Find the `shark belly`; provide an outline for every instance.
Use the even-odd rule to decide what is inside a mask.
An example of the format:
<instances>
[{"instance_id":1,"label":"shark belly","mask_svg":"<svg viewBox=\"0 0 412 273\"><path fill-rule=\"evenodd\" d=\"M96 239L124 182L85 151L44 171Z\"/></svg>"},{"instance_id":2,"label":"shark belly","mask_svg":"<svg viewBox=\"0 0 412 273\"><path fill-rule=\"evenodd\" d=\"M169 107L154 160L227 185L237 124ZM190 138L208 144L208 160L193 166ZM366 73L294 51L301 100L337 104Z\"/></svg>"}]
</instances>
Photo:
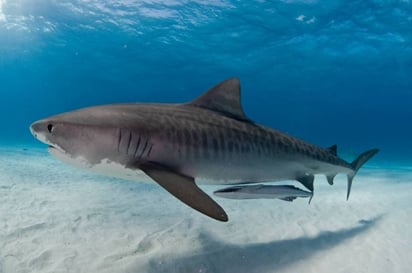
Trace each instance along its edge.
<instances>
[{"instance_id":1,"label":"shark belly","mask_svg":"<svg viewBox=\"0 0 412 273\"><path fill-rule=\"evenodd\" d=\"M141 170L127 167L127 165L123 163L117 162L112 159L102 159L99 163L91 165L86 159L82 157L78 157L74 158L63 152L58 149L53 148L49 148L48 150L50 154L61 161L78 168L86 170L97 174L114 177L127 180L130 180L148 183L153 183L153 180L142 171Z\"/></svg>"}]
</instances>

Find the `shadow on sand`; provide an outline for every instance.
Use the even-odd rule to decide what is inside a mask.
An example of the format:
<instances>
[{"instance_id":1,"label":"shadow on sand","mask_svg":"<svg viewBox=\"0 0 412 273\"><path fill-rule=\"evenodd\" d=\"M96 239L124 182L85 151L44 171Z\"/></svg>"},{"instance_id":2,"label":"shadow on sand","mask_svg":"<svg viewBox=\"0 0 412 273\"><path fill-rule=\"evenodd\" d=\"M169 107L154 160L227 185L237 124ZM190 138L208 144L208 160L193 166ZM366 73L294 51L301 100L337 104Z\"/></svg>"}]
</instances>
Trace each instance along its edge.
<instances>
[{"instance_id":1,"label":"shadow on sand","mask_svg":"<svg viewBox=\"0 0 412 273\"><path fill-rule=\"evenodd\" d=\"M297 262L302 261L321 251L328 250L344 242L345 240L352 239L372 228L381 218L381 216L368 220L361 220L356 226L349 228L331 232L329 231L323 232L315 237L304 237L293 239L245 245L231 245L217 240L212 236L204 232L200 234L200 239L203 246L197 253L191 253L185 256L172 258L168 255L164 255L150 259L145 270L139 271L151 273L172 272L186 273L199 272L203 273L212 272L228 273L237 272L259 273L264 272L273 272L289 266Z\"/></svg>"}]
</instances>

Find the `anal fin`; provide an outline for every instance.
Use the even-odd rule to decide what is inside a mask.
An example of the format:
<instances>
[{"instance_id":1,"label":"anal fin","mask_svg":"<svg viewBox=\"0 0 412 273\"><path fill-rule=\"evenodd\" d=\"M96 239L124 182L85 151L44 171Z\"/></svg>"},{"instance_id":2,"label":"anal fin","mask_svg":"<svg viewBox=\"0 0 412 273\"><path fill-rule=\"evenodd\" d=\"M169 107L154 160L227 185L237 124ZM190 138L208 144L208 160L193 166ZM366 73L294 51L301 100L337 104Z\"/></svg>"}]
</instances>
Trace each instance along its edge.
<instances>
[{"instance_id":1,"label":"anal fin","mask_svg":"<svg viewBox=\"0 0 412 273\"><path fill-rule=\"evenodd\" d=\"M195 184L194 178L179 173L157 164L151 163L147 163L141 164L138 167L161 186L178 199L187 205L196 210L210 217L220 221L228 222L228 217L224 210L210 197Z\"/></svg>"}]
</instances>

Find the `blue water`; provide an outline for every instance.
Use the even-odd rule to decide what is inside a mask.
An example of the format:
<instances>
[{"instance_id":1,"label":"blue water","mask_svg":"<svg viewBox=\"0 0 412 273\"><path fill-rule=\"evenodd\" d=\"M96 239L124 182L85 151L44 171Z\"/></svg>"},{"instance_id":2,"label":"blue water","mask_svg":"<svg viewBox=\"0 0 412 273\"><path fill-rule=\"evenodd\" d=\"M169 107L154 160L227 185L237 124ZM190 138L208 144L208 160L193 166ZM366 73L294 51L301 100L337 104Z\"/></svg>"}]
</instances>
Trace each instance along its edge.
<instances>
[{"instance_id":1,"label":"blue water","mask_svg":"<svg viewBox=\"0 0 412 273\"><path fill-rule=\"evenodd\" d=\"M0 0L0 273L110 272L169 273L195 272L214 273L344 272L405 273L412 268L411 198L412 182L412 2L408 0L327 0L284 0L276 1L254 0ZM338 155L350 161L367 149L378 148L382 151L371 159L355 178L350 201L346 201L346 177L338 175L332 188L322 176L315 179L315 195L310 205L303 199L292 203L279 200L227 200L213 196L214 186L201 186L228 212L229 223L218 223L185 206L157 185L138 183L82 172L52 158L41 143L33 138L28 129L32 122L51 115L91 105L127 102L187 102L229 76L241 79L243 108L250 119L324 147L339 144Z\"/></svg>"},{"instance_id":2,"label":"blue water","mask_svg":"<svg viewBox=\"0 0 412 273\"><path fill-rule=\"evenodd\" d=\"M408 1L318 1L314 0L254 1L214 1L106 0L0 0L0 113L1 129L0 142L33 145L37 143L29 133L28 126L32 121L54 114L90 105L133 101L180 102L190 100L225 78L236 76L240 78L242 86L242 100L246 114L255 121L281 130L321 146L327 146L337 143L342 154L352 158L361 151L378 146L382 151L373 161L382 163L408 162L412 153L412 4Z\"/></svg>"}]
</instances>

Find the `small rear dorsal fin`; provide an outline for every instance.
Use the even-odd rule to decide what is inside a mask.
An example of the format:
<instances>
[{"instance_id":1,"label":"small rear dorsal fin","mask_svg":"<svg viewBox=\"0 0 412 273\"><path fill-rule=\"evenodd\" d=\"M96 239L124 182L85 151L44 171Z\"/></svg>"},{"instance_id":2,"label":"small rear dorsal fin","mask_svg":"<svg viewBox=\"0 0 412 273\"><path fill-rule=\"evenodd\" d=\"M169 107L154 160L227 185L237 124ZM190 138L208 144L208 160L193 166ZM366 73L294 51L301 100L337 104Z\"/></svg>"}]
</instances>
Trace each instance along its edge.
<instances>
[{"instance_id":1,"label":"small rear dorsal fin","mask_svg":"<svg viewBox=\"0 0 412 273\"><path fill-rule=\"evenodd\" d=\"M334 183L334 179L336 175L327 175L326 177L329 185L333 185Z\"/></svg>"},{"instance_id":2,"label":"small rear dorsal fin","mask_svg":"<svg viewBox=\"0 0 412 273\"><path fill-rule=\"evenodd\" d=\"M334 155L337 156L337 145L335 144L325 149Z\"/></svg>"},{"instance_id":3,"label":"small rear dorsal fin","mask_svg":"<svg viewBox=\"0 0 412 273\"><path fill-rule=\"evenodd\" d=\"M238 120L245 121L250 121L246 116L243 111L241 104L240 97L240 81L236 78L230 78L218 84L194 100L186 104L189 105L207 109L213 111L218 112L224 115Z\"/></svg>"}]
</instances>

